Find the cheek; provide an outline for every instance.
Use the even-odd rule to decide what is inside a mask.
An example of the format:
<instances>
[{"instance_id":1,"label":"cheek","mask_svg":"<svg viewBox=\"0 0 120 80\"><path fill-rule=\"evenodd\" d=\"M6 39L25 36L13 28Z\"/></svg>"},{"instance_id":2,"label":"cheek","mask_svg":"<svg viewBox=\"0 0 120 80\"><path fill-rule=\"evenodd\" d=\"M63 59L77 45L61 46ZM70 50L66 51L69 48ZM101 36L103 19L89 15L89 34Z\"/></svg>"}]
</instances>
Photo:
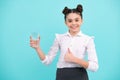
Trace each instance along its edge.
<instances>
[{"instance_id":1,"label":"cheek","mask_svg":"<svg viewBox=\"0 0 120 80\"><path fill-rule=\"evenodd\" d=\"M70 29L70 26L66 25L68 26L66 27Z\"/></svg>"},{"instance_id":2,"label":"cheek","mask_svg":"<svg viewBox=\"0 0 120 80\"><path fill-rule=\"evenodd\" d=\"M71 24L70 23L66 23L66 24L69 28Z\"/></svg>"},{"instance_id":3,"label":"cheek","mask_svg":"<svg viewBox=\"0 0 120 80\"><path fill-rule=\"evenodd\" d=\"M82 21L80 21L80 24L82 24Z\"/></svg>"},{"instance_id":4,"label":"cheek","mask_svg":"<svg viewBox=\"0 0 120 80\"><path fill-rule=\"evenodd\" d=\"M78 22L77 25L81 26L82 23L80 22Z\"/></svg>"},{"instance_id":5,"label":"cheek","mask_svg":"<svg viewBox=\"0 0 120 80\"><path fill-rule=\"evenodd\" d=\"M79 27L81 24L82 23L79 23Z\"/></svg>"}]
</instances>

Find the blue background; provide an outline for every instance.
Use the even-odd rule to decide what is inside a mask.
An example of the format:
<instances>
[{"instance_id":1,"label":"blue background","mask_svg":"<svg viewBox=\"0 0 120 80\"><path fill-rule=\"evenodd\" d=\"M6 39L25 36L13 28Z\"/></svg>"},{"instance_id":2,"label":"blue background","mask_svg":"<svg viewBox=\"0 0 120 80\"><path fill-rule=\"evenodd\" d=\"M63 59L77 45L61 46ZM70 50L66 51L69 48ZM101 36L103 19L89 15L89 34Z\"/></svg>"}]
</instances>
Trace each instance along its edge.
<instances>
[{"instance_id":1,"label":"blue background","mask_svg":"<svg viewBox=\"0 0 120 80\"><path fill-rule=\"evenodd\" d=\"M120 51L119 47L120 43L119 42L120 38L119 34L120 34L119 30L120 24L119 25L120 19L120 1L118 0L58 0L6 0L0 0L0 80L55 80L56 62L57 62L58 54L57 56L51 65L47 66L43 65L40 60L35 50L30 47L29 44L29 37L32 31L33 32L37 32L40 34L41 38L41 42L40 44L44 52L47 54L53 42L55 37L55 33L63 33L67 31L67 27L64 23L64 17L62 13L63 7L67 6L70 8L74 8L80 3L83 5L84 9L83 15L84 19L84 22L81 28L83 32L89 35L94 35L95 37L95 41L96 47L99 63L99 70L96 72L92 72L88 71L90 80L120 80L119 71L120 65L119 61Z\"/></svg>"}]
</instances>

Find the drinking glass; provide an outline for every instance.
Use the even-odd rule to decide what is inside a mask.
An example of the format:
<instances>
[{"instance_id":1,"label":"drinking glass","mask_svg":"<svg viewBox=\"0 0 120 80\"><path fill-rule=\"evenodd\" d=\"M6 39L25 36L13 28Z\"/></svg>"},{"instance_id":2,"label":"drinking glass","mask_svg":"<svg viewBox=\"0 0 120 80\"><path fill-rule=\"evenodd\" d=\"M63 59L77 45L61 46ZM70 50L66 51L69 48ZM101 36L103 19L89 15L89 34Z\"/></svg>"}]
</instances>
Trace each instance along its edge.
<instances>
[{"instance_id":1,"label":"drinking glass","mask_svg":"<svg viewBox=\"0 0 120 80\"><path fill-rule=\"evenodd\" d=\"M39 33L35 32L32 32L31 35L32 40L38 40L39 38Z\"/></svg>"},{"instance_id":2,"label":"drinking glass","mask_svg":"<svg viewBox=\"0 0 120 80\"><path fill-rule=\"evenodd\" d=\"M35 32L32 32L31 35L31 39L35 42L33 46L35 48L37 48L39 45L39 36L40 38L39 33Z\"/></svg>"}]
</instances>

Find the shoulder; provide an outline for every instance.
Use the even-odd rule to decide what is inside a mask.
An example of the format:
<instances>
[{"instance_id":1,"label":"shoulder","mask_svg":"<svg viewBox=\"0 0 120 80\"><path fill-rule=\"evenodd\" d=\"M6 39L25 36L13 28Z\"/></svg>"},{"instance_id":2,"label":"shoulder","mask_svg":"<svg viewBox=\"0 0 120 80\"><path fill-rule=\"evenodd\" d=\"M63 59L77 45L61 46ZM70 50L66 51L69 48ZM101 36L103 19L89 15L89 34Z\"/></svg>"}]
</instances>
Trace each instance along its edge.
<instances>
[{"instance_id":1,"label":"shoulder","mask_svg":"<svg viewBox=\"0 0 120 80\"><path fill-rule=\"evenodd\" d=\"M61 40L65 39L66 35L66 33L60 34L56 33L55 36L58 41L62 41Z\"/></svg>"},{"instance_id":2,"label":"shoulder","mask_svg":"<svg viewBox=\"0 0 120 80\"><path fill-rule=\"evenodd\" d=\"M92 41L93 42L95 37L93 36L92 36L85 34L82 33L82 36L86 45L90 42Z\"/></svg>"},{"instance_id":3,"label":"shoulder","mask_svg":"<svg viewBox=\"0 0 120 80\"><path fill-rule=\"evenodd\" d=\"M66 34L67 33L59 34L57 33L55 34L56 38L60 38L65 36Z\"/></svg>"},{"instance_id":4,"label":"shoulder","mask_svg":"<svg viewBox=\"0 0 120 80\"><path fill-rule=\"evenodd\" d=\"M82 33L82 37L86 39L94 39L96 37L92 36Z\"/></svg>"}]
</instances>

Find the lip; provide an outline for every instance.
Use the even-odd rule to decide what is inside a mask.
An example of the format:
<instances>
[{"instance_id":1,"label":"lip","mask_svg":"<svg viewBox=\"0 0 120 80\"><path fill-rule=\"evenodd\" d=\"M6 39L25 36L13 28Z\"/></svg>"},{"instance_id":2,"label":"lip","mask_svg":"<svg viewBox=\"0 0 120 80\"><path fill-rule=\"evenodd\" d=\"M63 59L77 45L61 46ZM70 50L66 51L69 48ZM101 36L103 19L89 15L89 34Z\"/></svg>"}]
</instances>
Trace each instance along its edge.
<instances>
[{"instance_id":1,"label":"lip","mask_svg":"<svg viewBox=\"0 0 120 80\"><path fill-rule=\"evenodd\" d=\"M77 29L79 27L75 26L71 26L71 29Z\"/></svg>"}]
</instances>

